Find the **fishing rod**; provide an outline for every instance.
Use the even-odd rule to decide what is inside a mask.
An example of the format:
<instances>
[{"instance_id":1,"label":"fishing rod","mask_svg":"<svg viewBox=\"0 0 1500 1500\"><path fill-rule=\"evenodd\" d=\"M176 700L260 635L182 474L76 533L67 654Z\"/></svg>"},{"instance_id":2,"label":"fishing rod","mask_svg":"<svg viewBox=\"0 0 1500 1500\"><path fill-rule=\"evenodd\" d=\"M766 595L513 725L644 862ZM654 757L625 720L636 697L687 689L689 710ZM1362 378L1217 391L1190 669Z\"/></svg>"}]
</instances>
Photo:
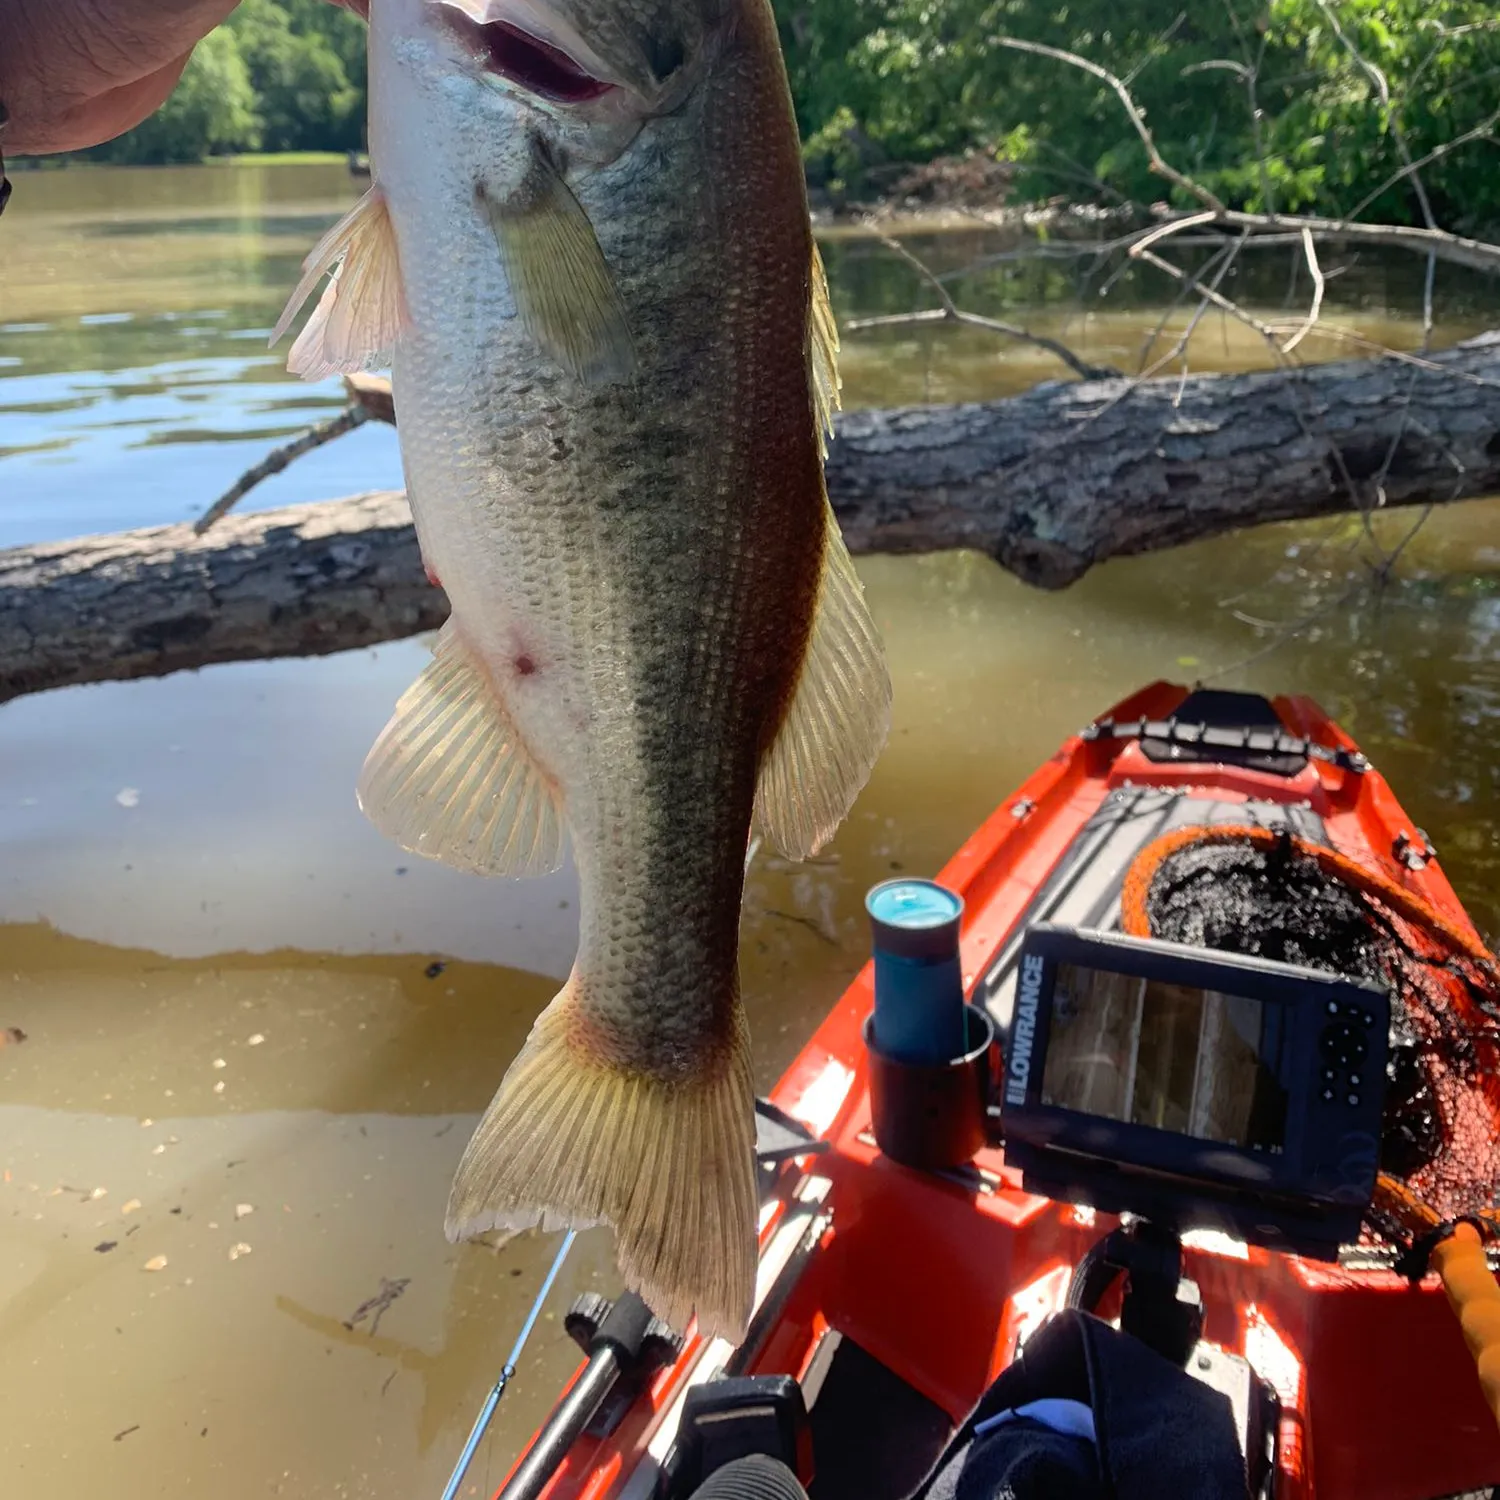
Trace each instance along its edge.
<instances>
[{"instance_id":1,"label":"fishing rod","mask_svg":"<svg viewBox=\"0 0 1500 1500\"><path fill-rule=\"evenodd\" d=\"M465 1475L509 1382L515 1374L518 1361L539 1317L543 1306L577 1236L577 1229L570 1229L564 1237L499 1376L482 1406L452 1474L442 1494L442 1500L455 1500Z\"/></svg>"},{"instance_id":2,"label":"fishing rod","mask_svg":"<svg viewBox=\"0 0 1500 1500\"><path fill-rule=\"evenodd\" d=\"M530 1449L507 1486L507 1495L530 1496L543 1488L565 1452L627 1370L639 1366L646 1355L645 1369L654 1368L679 1351L670 1329L657 1322L642 1299L626 1293L590 1326L589 1359L583 1379ZM486 1398L441 1499L453 1500L501 1399L545 1301L576 1237L576 1230L568 1230L499 1377ZM749 840L745 862L747 874L763 842L758 833Z\"/></svg>"}]
</instances>

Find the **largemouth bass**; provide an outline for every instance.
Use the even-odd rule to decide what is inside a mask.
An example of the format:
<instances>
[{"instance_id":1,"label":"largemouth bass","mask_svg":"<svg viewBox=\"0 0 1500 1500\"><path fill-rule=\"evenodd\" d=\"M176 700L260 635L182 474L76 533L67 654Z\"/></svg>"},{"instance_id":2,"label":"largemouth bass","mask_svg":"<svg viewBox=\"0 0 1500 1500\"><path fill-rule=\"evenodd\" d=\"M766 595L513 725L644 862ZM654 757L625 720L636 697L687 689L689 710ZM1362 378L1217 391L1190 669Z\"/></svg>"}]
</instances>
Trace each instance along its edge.
<instances>
[{"instance_id":1,"label":"largemouth bass","mask_svg":"<svg viewBox=\"0 0 1500 1500\"><path fill-rule=\"evenodd\" d=\"M756 1220L752 1071L737 976L738 921L752 819L788 857L803 858L829 839L867 777L888 731L890 689L880 642L823 490L823 442L836 398L836 333L810 228L795 124L769 0L371 0L371 191L310 255L284 324L330 268L336 271L291 351L290 368L313 377L360 367L389 347L405 474L424 559L453 604L430 665L403 698L367 760L358 794L368 817L404 847L474 872L522 875L557 868L569 831L581 885L579 953L566 985L540 1016L460 1161L447 1212L450 1239L529 1224L614 1226L622 1275L666 1320L737 1338L752 1310Z\"/></svg>"}]
</instances>

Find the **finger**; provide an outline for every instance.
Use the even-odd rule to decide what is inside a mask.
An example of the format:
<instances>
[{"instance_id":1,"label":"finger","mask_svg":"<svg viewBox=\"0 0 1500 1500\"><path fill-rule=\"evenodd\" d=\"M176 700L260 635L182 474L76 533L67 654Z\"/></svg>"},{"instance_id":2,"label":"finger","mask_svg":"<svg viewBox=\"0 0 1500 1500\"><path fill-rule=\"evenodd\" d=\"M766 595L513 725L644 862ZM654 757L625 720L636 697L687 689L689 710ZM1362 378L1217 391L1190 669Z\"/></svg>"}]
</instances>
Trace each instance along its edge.
<instances>
[{"instance_id":1,"label":"finger","mask_svg":"<svg viewBox=\"0 0 1500 1500\"><path fill-rule=\"evenodd\" d=\"M164 101L180 75L194 44L232 11L234 0L0 0L0 93L12 115L6 147L13 152L52 152L99 144L140 122Z\"/></svg>"},{"instance_id":2,"label":"finger","mask_svg":"<svg viewBox=\"0 0 1500 1500\"><path fill-rule=\"evenodd\" d=\"M152 73L77 103L27 115L16 111L5 139L5 149L14 154L47 154L81 149L106 142L134 127L157 110L172 92L191 54L191 49Z\"/></svg>"}]
</instances>

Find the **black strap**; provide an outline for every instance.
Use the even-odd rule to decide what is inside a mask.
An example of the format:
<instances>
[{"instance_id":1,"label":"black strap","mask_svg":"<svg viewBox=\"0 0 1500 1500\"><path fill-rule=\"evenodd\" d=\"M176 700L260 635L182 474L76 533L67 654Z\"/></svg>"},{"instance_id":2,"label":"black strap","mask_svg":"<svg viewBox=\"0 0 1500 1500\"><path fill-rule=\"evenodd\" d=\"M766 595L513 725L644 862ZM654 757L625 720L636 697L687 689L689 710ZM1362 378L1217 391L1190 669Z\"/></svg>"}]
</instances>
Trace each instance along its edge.
<instances>
[{"instance_id":1,"label":"black strap","mask_svg":"<svg viewBox=\"0 0 1500 1500\"><path fill-rule=\"evenodd\" d=\"M1473 1227L1484 1245L1488 1245L1496 1239L1496 1226L1481 1217L1466 1215L1444 1221L1417 1238L1399 1254L1393 1266L1395 1273L1407 1279L1414 1285L1422 1280L1429 1271L1431 1257L1438 1246L1452 1236L1459 1224L1466 1223Z\"/></svg>"},{"instance_id":2,"label":"black strap","mask_svg":"<svg viewBox=\"0 0 1500 1500\"><path fill-rule=\"evenodd\" d=\"M5 174L3 152L0 152L0 215L3 215L6 206L11 196L11 183ZM8 122L8 112L3 102L0 100L0 136L3 136L5 126Z\"/></svg>"}]
</instances>

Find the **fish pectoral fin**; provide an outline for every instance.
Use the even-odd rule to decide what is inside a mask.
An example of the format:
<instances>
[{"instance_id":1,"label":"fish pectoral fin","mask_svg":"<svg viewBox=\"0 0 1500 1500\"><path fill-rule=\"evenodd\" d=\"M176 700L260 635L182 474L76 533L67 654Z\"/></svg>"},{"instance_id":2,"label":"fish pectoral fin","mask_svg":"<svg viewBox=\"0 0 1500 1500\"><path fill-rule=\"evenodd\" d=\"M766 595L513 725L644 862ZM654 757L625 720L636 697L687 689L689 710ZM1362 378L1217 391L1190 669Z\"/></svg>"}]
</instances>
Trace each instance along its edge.
<instances>
[{"instance_id":1,"label":"fish pectoral fin","mask_svg":"<svg viewBox=\"0 0 1500 1500\"><path fill-rule=\"evenodd\" d=\"M451 1189L445 1224L449 1240L470 1239L496 1228L613 1226L626 1287L638 1292L658 1316L681 1331L696 1311L700 1332L739 1341L748 1326L755 1284L757 1215L753 1084L746 1027L740 1011L729 1043L711 1071L671 1083L614 1066L586 1049L587 1027L578 1025L575 977L542 1013L465 1150Z\"/></svg>"},{"instance_id":2,"label":"fish pectoral fin","mask_svg":"<svg viewBox=\"0 0 1500 1500\"><path fill-rule=\"evenodd\" d=\"M320 379L335 373L353 373L364 369L373 358L390 350L408 317L395 236L384 192L378 185L371 187L350 212L326 233L304 261L303 274L272 333L270 344L275 345L325 273L334 271L317 305L289 352L287 369L308 379Z\"/></svg>"},{"instance_id":3,"label":"fish pectoral fin","mask_svg":"<svg viewBox=\"0 0 1500 1500\"><path fill-rule=\"evenodd\" d=\"M470 872L491 875L534 875L555 871L562 863L563 829L560 793L522 741L490 680L448 622L441 630L433 659L402 698L365 761L358 788L359 805L378 829L408 850Z\"/></svg>"},{"instance_id":4,"label":"fish pectoral fin","mask_svg":"<svg viewBox=\"0 0 1500 1500\"><path fill-rule=\"evenodd\" d=\"M626 315L612 274L588 216L552 162L538 148L528 175L518 190L503 200L483 197L523 325L542 350L580 382L600 386L629 378L635 367L635 352Z\"/></svg>"},{"instance_id":5,"label":"fish pectoral fin","mask_svg":"<svg viewBox=\"0 0 1500 1500\"><path fill-rule=\"evenodd\" d=\"M826 459L828 439L833 436L833 414L841 408L841 379L838 369L839 337L824 266L819 249L814 242L812 257L810 313L808 334L809 376L820 452Z\"/></svg>"},{"instance_id":6,"label":"fish pectoral fin","mask_svg":"<svg viewBox=\"0 0 1500 1500\"><path fill-rule=\"evenodd\" d=\"M787 858L803 859L818 851L834 833L863 787L885 743L890 721L891 686L881 641L836 520L825 501L826 531L823 569L813 624L798 684L775 741L762 759L755 801L756 821Z\"/></svg>"}]
</instances>

